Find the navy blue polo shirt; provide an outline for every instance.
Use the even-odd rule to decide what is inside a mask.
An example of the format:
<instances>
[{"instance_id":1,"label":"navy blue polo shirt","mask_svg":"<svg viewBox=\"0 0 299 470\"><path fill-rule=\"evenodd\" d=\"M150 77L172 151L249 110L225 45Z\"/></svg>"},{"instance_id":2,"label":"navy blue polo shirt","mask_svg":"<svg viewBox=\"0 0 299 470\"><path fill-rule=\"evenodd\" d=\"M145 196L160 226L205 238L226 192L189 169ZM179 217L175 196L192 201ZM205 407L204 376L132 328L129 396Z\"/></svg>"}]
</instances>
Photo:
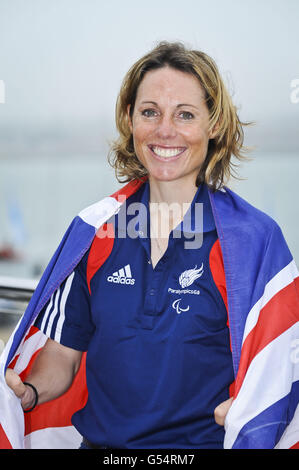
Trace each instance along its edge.
<instances>
[{"instance_id":1,"label":"navy blue polo shirt","mask_svg":"<svg viewBox=\"0 0 299 470\"><path fill-rule=\"evenodd\" d=\"M37 319L36 324L46 335L66 346L86 352L86 375L88 391L88 401L83 409L75 413L72 419L73 424L86 439L101 446L119 448L223 448L224 429L215 423L213 412L216 406L229 397L229 386L234 379L225 301L213 271L222 261L219 256L219 244L206 186L200 186L182 223L170 233L168 248L153 270L150 260L149 215L149 184L145 182L136 193L129 197L116 216L111 219L115 234L112 251L107 260L87 279L90 259L97 260L97 245L93 244L74 271L54 294ZM203 224L200 216L203 207Z\"/></svg>"}]
</instances>

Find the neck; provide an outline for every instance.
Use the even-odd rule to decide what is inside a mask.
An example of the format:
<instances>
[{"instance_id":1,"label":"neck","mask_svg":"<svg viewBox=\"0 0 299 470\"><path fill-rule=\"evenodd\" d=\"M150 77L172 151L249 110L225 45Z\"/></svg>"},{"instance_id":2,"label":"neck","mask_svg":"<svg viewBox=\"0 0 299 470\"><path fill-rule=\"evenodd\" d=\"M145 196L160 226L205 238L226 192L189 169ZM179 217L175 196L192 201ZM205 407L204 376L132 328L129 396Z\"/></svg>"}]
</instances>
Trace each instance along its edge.
<instances>
[{"instance_id":1,"label":"neck","mask_svg":"<svg viewBox=\"0 0 299 470\"><path fill-rule=\"evenodd\" d=\"M150 190L150 208L152 232L164 238L168 238L169 232L182 221L184 216L188 209L196 193L197 189L196 185L185 184L177 181L159 181L149 178Z\"/></svg>"},{"instance_id":2,"label":"neck","mask_svg":"<svg viewBox=\"0 0 299 470\"><path fill-rule=\"evenodd\" d=\"M175 181L158 181L153 179L149 176L150 194L150 203L162 203L173 204L173 203L181 205L186 204L190 204L194 197L198 188L196 187L195 183L192 185Z\"/></svg>"}]
</instances>

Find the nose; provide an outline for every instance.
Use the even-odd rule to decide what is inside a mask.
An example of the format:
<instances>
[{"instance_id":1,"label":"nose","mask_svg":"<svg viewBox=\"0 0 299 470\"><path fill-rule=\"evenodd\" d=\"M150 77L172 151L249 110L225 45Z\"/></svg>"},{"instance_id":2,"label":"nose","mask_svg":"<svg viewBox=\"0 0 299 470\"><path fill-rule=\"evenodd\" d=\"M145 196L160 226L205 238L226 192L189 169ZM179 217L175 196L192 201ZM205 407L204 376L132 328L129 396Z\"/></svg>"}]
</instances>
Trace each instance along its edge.
<instances>
[{"instance_id":1,"label":"nose","mask_svg":"<svg viewBox=\"0 0 299 470\"><path fill-rule=\"evenodd\" d=\"M160 139L166 140L175 137L177 133L175 125L173 121L172 116L164 114L161 118L157 127L157 137L162 138Z\"/></svg>"}]
</instances>

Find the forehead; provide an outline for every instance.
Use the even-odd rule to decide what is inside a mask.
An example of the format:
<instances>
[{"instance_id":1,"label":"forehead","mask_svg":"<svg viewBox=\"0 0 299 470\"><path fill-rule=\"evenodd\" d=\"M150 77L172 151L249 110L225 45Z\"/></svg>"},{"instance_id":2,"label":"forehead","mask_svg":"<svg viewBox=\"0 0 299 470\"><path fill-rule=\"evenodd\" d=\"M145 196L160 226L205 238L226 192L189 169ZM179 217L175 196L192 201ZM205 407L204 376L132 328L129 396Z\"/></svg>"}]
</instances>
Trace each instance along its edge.
<instances>
[{"instance_id":1,"label":"forehead","mask_svg":"<svg viewBox=\"0 0 299 470\"><path fill-rule=\"evenodd\" d=\"M177 101L181 103L187 103L191 101L201 102L204 101L204 91L198 79L192 74L174 69L166 66L165 67L147 72L139 86L136 98L136 103L144 100L160 102L164 99L169 99Z\"/></svg>"}]
</instances>

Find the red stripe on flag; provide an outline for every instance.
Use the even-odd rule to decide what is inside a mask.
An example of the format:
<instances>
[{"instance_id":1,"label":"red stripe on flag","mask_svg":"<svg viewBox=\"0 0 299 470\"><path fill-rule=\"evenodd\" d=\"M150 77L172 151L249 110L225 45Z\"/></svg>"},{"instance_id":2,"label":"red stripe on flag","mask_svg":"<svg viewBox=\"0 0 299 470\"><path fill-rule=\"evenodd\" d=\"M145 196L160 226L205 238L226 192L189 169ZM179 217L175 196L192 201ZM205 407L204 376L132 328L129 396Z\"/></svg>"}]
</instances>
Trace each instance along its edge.
<instances>
[{"instance_id":1,"label":"red stripe on flag","mask_svg":"<svg viewBox=\"0 0 299 470\"><path fill-rule=\"evenodd\" d=\"M31 325L31 327L26 337L25 336L24 342L26 341L32 336L39 331L39 329L33 325L32 327Z\"/></svg>"},{"instance_id":2,"label":"red stripe on flag","mask_svg":"<svg viewBox=\"0 0 299 470\"><path fill-rule=\"evenodd\" d=\"M19 355L15 356L15 357L8 366L9 368L14 369L14 368L19 357Z\"/></svg>"},{"instance_id":3,"label":"red stripe on flag","mask_svg":"<svg viewBox=\"0 0 299 470\"><path fill-rule=\"evenodd\" d=\"M235 389L235 381L234 381L230 384L229 389L229 397L231 397L229 398L234 397Z\"/></svg>"},{"instance_id":4,"label":"red stripe on flag","mask_svg":"<svg viewBox=\"0 0 299 470\"><path fill-rule=\"evenodd\" d=\"M6 434L0 422L0 449L12 449L12 446L9 440L8 439Z\"/></svg>"},{"instance_id":5,"label":"red stripe on flag","mask_svg":"<svg viewBox=\"0 0 299 470\"><path fill-rule=\"evenodd\" d=\"M111 195L111 197L115 198L117 200L121 198L123 196L126 198L124 199L128 198L138 190L147 179L149 177L145 176L141 178L140 179L140 180L135 179L131 181L123 187Z\"/></svg>"},{"instance_id":6,"label":"red stripe on flag","mask_svg":"<svg viewBox=\"0 0 299 470\"><path fill-rule=\"evenodd\" d=\"M25 337L24 342L24 343L31 337L38 332L39 332L39 329L37 327L33 326L32 325L29 331L27 336ZM15 365L19 358L19 354L17 355L16 355L10 363L8 367L12 369L14 369Z\"/></svg>"},{"instance_id":7,"label":"red stripe on flag","mask_svg":"<svg viewBox=\"0 0 299 470\"><path fill-rule=\"evenodd\" d=\"M41 349L40 347L39 349L35 350L31 357L29 362L26 368L19 374L22 381L25 381L27 376L28 376L32 368L34 362L37 356Z\"/></svg>"},{"instance_id":8,"label":"red stripe on flag","mask_svg":"<svg viewBox=\"0 0 299 470\"><path fill-rule=\"evenodd\" d=\"M24 415L25 419L25 436L35 431L52 427L62 427L72 425L71 418L74 413L85 406L88 396L86 382L86 353L83 354L80 368L71 386L67 392L58 398L49 402L39 405L31 412Z\"/></svg>"},{"instance_id":9,"label":"red stripe on flag","mask_svg":"<svg viewBox=\"0 0 299 470\"><path fill-rule=\"evenodd\" d=\"M299 441L291 447L289 448L292 449L299 449Z\"/></svg>"},{"instance_id":10,"label":"red stripe on flag","mask_svg":"<svg viewBox=\"0 0 299 470\"><path fill-rule=\"evenodd\" d=\"M272 341L297 322L299 321L299 310L298 306L299 288L299 276L294 281L281 290L261 309L257 323L248 335L244 342L242 349L240 363L236 383L235 396L237 396L242 384L243 380L251 362L258 353Z\"/></svg>"}]
</instances>

